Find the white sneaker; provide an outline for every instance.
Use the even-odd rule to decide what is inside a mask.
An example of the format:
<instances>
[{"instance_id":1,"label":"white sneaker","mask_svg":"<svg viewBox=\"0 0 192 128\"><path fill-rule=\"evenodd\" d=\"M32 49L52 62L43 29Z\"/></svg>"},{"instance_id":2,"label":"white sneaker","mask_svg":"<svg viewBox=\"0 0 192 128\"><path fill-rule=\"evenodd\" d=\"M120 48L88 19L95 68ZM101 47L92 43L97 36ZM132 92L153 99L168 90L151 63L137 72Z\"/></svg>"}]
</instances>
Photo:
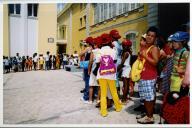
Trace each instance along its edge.
<instances>
[{"instance_id":1,"label":"white sneaker","mask_svg":"<svg viewBox=\"0 0 192 128\"><path fill-rule=\"evenodd\" d=\"M82 103L89 104L93 104L93 102L91 101L86 100L82 97L79 99L84 102Z\"/></svg>"},{"instance_id":2,"label":"white sneaker","mask_svg":"<svg viewBox=\"0 0 192 128\"><path fill-rule=\"evenodd\" d=\"M85 101L83 97L80 98L81 101Z\"/></svg>"},{"instance_id":3,"label":"white sneaker","mask_svg":"<svg viewBox=\"0 0 192 128\"><path fill-rule=\"evenodd\" d=\"M93 104L93 102L91 101L86 101L83 103L88 104Z\"/></svg>"}]
</instances>

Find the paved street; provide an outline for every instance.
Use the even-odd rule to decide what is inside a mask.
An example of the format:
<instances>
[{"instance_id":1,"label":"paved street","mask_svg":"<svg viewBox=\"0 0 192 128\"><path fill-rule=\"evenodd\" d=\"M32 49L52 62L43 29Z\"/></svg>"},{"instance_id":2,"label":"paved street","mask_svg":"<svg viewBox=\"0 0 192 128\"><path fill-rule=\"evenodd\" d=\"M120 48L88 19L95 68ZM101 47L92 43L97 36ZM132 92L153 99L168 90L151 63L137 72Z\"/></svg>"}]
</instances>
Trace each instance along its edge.
<instances>
[{"instance_id":1,"label":"paved street","mask_svg":"<svg viewBox=\"0 0 192 128\"><path fill-rule=\"evenodd\" d=\"M139 102L139 98L134 98L133 97L134 101L130 101L126 106L124 106L122 111L118 113L114 111L114 108L109 109L108 116L104 118L100 116L99 111L95 106L95 104L93 105L84 104L80 99L82 95L80 92L84 85L84 83L81 78L82 74L81 72L69 72L62 70L54 70L50 71L35 71L23 72L4 74L3 77L3 120L4 124L137 124L135 117L137 113L132 110L135 108ZM156 123L159 123L159 117L156 113L155 117ZM160 102L158 99L156 107L159 108Z\"/></svg>"}]
</instances>

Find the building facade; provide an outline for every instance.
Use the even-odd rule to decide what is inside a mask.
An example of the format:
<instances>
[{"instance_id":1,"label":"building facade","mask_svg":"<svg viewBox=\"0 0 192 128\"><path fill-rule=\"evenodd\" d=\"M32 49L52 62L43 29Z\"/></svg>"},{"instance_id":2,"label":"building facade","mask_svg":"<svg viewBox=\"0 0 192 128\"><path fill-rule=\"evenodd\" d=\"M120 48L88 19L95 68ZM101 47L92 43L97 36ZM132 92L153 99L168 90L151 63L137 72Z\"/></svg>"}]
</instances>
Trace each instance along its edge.
<instances>
[{"instance_id":1,"label":"building facade","mask_svg":"<svg viewBox=\"0 0 192 128\"><path fill-rule=\"evenodd\" d=\"M69 54L71 54L75 51L81 52L81 43L86 37L90 36L95 37L104 33L109 33L113 29L117 29L122 37L120 40L122 41L124 37L125 38L130 39L133 43L132 47L133 51L133 54L137 54L139 48L139 44L141 35L145 33L148 27L152 26L156 26L160 28L165 39L171 34L176 31L179 30L179 26L189 21L189 3L129 3L77 3L79 4L66 3L62 11L58 12L57 19L58 26L57 33L62 40L56 43L61 43L66 46L64 48L61 52L64 51Z\"/></svg>"},{"instance_id":2,"label":"building facade","mask_svg":"<svg viewBox=\"0 0 192 128\"><path fill-rule=\"evenodd\" d=\"M60 38L62 34L64 38L63 43L65 42L66 46L66 53L71 54L75 51L81 52L81 43L86 37L90 36L95 37L102 34L103 33L109 33L109 31L113 29L117 29L120 33L122 37L121 41L125 38L131 39L134 43L133 44L133 53L135 53L135 55L138 48L138 43L140 39L140 36L145 32L147 27L148 27L147 17L148 11L147 13L148 8L147 4L137 3L96 3L98 4L90 3L81 3L77 4L67 4L63 10L58 14L58 34ZM62 26L65 26L64 33L63 32Z\"/></svg>"},{"instance_id":3,"label":"building facade","mask_svg":"<svg viewBox=\"0 0 192 128\"><path fill-rule=\"evenodd\" d=\"M15 56L17 52L21 54L19 55L31 56L35 53L41 54L45 54L47 50L51 52L51 54L56 54L56 46L55 44L57 28L57 8L56 4L7 4L9 5L4 4L4 26L5 24L4 31L4 50L3 54L7 56Z\"/></svg>"}]
</instances>

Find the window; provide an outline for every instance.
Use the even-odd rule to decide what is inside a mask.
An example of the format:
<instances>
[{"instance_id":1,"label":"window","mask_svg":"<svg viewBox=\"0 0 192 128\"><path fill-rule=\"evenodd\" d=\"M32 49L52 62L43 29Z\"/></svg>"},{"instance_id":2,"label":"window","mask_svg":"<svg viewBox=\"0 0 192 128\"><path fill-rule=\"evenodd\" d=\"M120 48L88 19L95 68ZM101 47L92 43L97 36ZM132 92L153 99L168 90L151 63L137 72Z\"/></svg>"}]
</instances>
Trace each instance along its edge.
<instances>
[{"instance_id":1,"label":"window","mask_svg":"<svg viewBox=\"0 0 192 128\"><path fill-rule=\"evenodd\" d=\"M19 15L20 14L21 6L20 4L9 4L9 14L15 15Z\"/></svg>"},{"instance_id":2,"label":"window","mask_svg":"<svg viewBox=\"0 0 192 128\"><path fill-rule=\"evenodd\" d=\"M34 4L34 17L38 17L37 16L38 4Z\"/></svg>"},{"instance_id":3,"label":"window","mask_svg":"<svg viewBox=\"0 0 192 128\"><path fill-rule=\"evenodd\" d=\"M129 33L126 35L126 39L128 39L132 41L132 50L134 55L136 55L136 32L132 33L133 32Z\"/></svg>"},{"instance_id":4,"label":"window","mask_svg":"<svg viewBox=\"0 0 192 128\"><path fill-rule=\"evenodd\" d=\"M80 2L80 10L82 10L83 6L82 2L81 4Z\"/></svg>"},{"instance_id":5,"label":"window","mask_svg":"<svg viewBox=\"0 0 192 128\"><path fill-rule=\"evenodd\" d=\"M84 24L86 27L86 16L84 16Z\"/></svg>"},{"instance_id":6,"label":"window","mask_svg":"<svg viewBox=\"0 0 192 128\"><path fill-rule=\"evenodd\" d=\"M20 14L20 4L16 4L16 14Z\"/></svg>"},{"instance_id":7,"label":"window","mask_svg":"<svg viewBox=\"0 0 192 128\"><path fill-rule=\"evenodd\" d=\"M102 4L100 5L101 11L100 15L101 14L100 20L101 18L101 21L104 21L104 4Z\"/></svg>"},{"instance_id":8,"label":"window","mask_svg":"<svg viewBox=\"0 0 192 128\"><path fill-rule=\"evenodd\" d=\"M113 9L112 13L112 17L115 17L116 15L116 8L117 4L115 3L113 3L112 6L112 11Z\"/></svg>"},{"instance_id":9,"label":"window","mask_svg":"<svg viewBox=\"0 0 192 128\"><path fill-rule=\"evenodd\" d=\"M123 8L123 3L120 3L119 6L119 14L122 14L123 13L122 6Z\"/></svg>"},{"instance_id":10,"label":"window","mask_svg":"<svg viewBox=\"0 0 192 128\"><path fill-rule=\"evenodd\" d=\"M98 4L95 4L94 7L94 22L95 24L99 22L99 8Z\"/></svg>"},{"instance_id":11,"label":"window","mask_svg":"<svg viewBox=\"0 0 192 128\"><path fill-rule=\"evenodd\" d=\"M131 10L134 10L136 8L136 4L132 3L134 4L131 4Z\"/></svg>"},{"instance_id":12,"label":"window","mask_svg":"<svg viewBox=\"0 0 192 128\"><path fill-rule=\"evenodd\" d=\"M103 10L104 16L104 20L108 19L107 18L108 9L106 8L108 8L108 4L106 2L104 5L104 12Z\"/></svg>"},{"instance_id":13,"label":"window","mask_svg":"<svg viewBox=\"0 0 192 128\"><path fill-rule=\"evenodd\" d=\"M28 16L31 17L37 17L38 9L38 4L28 4Z\"/></svg>"},{"instance_id":14,"label":"window","mask_svg":"<svg viewBox=\"0 0 192 128\"><path fill-rule=\"evenodd\" d=\"M80 18L80 27L82 27L82 18Z\"/></svg>"},{"instance_id":15,"label":"window","mask_svg":"<svg viewBox=\"0 0 192 128\"><path fill-rule=\"evenodd\" d=\"M102 22L108 19L110 19L122 14L127 13L130 11L138 8L142 6L140 5L144 5L140 3L98 3L96 4L97 3L93 4L94 10L94 23L96 24L100 22Z\"/></svg>"},{"instance_id":16,"label":"window","mask_svg":"<svg viewBox=\"0 0 192 128\"><path fill-rule=\"evenodd\" d=\"M85 9L87 4L85 3L80 3L80 10L81 10Z\"/></svg>"},{"instance_id":17,"label":"window","mask_svg":"<svg viewBox=\"0 0 192 128\"><path fill-rule=\"evenodd\" d=\"M109 3L109 18L112 18L112 9L113 11L112 7L112 3Z\"/></svg>"},{"instance_id":18,"label":"window","mask_svg":"<svg viewBox=\"0 0 192 128\"><path fill-rule=\"evenodd\" d=\"M28 16L32 16L32 4L28 4Z\"/></svg>"}]
</instances>

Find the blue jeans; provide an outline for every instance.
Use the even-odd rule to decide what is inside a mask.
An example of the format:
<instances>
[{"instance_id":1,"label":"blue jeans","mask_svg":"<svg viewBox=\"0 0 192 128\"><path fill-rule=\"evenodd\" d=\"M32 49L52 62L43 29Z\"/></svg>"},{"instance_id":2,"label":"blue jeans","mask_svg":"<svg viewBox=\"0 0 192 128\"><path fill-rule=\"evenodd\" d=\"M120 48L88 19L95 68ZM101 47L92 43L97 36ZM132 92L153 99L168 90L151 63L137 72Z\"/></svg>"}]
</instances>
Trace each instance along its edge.
<instances>
[{"instance_id":1,"label":"blue jeans","mask_svg":"<svg viewBox=\"0 0 192 128\"><path fill-rule=\"evenodd\" d=\"M65 67L66 64L67 66L67 61L63 61L63 70Z\"/></svg>"},{"instance_id":2,"label":"blue jeans","mask_svg":"<svg viewBox=\"0 0 192 128\"><path fill-rule=\"evenodd\" d=\"M90 76L88 74L88 70L84 70L84 78L85 84L85 88L84 97L83 95L84 100L88 100L89 98L89 80Z\"/></svg>"},{"instance_id":3,"label":"blue jeans","mask_svg":"<svg viewBox=\"0 0 192 128\"><path fill-rule=\"evenodd\" d=\"M45 62L46 66L45 64L45 70L49 70L49 61L47 61Z\"/></svg>"}]
</instances>

